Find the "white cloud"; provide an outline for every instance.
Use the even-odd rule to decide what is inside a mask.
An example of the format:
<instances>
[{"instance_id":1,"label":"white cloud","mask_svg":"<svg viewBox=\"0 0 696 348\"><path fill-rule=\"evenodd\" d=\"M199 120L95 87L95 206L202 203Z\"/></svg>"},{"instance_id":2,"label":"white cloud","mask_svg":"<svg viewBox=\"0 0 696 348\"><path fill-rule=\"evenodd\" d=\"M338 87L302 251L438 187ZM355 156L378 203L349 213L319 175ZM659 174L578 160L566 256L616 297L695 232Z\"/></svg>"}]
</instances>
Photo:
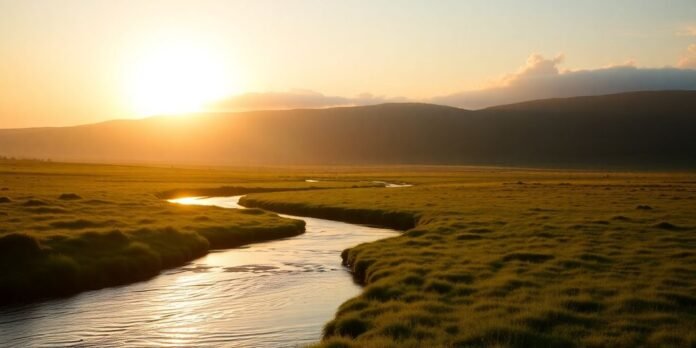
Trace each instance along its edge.
<instances>
[{"instance_id":1,"label":"white cloud","mask_svg":"<svg viewBox=\"0 0 696 348\"><path fill-rule=\"evenodd\" d=\"M534 53L528 58L525 65L520 68L516 73L507 75L501 79L500 85L505 86L512 84L522 79L528 78L559 75L558 65L564 61L564 54L559 54L555 57L551 59L545 59L542 55Z\"/></svg>"},{"instance_id":2,"label":"white cloud","mask_svg":"<svg viewBox=\"0 0 696 348\"><path fill-rule=\"evenodd\" d=\"M683 56L680 59L677 65L678 67L687 69L696 69L696 44L691 44L687 49L687 53Z\"/></svg>"},{"instance_id":3,"label":"white cloud","mask_svg":"<svg viewBox=\"0 0 696 348\"><path fill-rule=\"evenodd\" d=\"M607 94L646 90L696 90L696 70L680 69L671 67L657 68L639 68L634 61L611 65L603 68L583 70L564 70L559 67L565 56L561 54L549 60L538 54L532 54L521 68L515 73L507 75L491 88L458 92L450 95L435 97L428 100L433 103L473 109L537 99ZM680 68L690 67L695 61L696 46L689 50L691 54L680 61Z\"/></svg>"},{"instance_id":4,"label":"white cloud","mask_svg":"<svg viewBox=\"0 0 696 348\"><path fill-rule=\"evenodd\" d=\"M675 67L651 68L641 68L632 60L595 69L575 70L563 69L561 65L566 57L560 53L551 59L538 54L532 54L516 72L505 75L489 84L487 88L457 92L449 95L435 97L420 101L471 109L478 109L492 106L538 99L606 94L648 90L696 90L696 44L689 46L686 54L682 56ZM211 109L219 111L235 111L269 109L321 108L341 106L354 106L396 102L406 102L410 99L380 96L364 93L354 97L331 96L309 90L293 90L285 92L271 92L249 93L231 97L213 105Z\"/></svg>"}]
</instances>

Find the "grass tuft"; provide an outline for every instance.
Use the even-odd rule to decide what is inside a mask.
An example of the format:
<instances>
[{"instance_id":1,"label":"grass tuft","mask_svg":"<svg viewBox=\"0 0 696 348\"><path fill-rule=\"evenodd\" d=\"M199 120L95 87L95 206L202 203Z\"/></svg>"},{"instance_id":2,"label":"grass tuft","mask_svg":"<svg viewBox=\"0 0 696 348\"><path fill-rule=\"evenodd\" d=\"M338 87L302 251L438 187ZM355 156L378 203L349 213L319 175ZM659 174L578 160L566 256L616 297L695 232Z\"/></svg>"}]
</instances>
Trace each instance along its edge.
<instances>
[{"instance_id":1,"label":"grass tuft","mask_svg":"<svg viewBox=\"0 0 696 348\"><path fill-rule=\"evenodd\" d=\"M23 205L26 207L34 207L45 206L49 205L48 203L42 200L34 199L29 199L31 200L27 200Z\"/></svg>"},{"instance_id":2,"label":"grass tuft","mask_svg":"<svg viewBox=\"0 0 696 348\"><path fill-rule=\"evenodd\" d=\"M324 337L339 336L355 338L367 331L369 328L369 322L357 315L346 315L346 316L337 320L325 329Z\"/></svg>"},{"instance_id":3,"label":"grass tuft","mask_svg":"<svg viewBox=\"0 0 696 348\"><path fill-rule=\"evenodd\" d=\"M82 197L76 194L72 193L64 193L57 197L59 198L57 199L69 201L74 200L78 200L82 199Z\"/></svg>"},{"instance_id":4,"label":"grass tuft","mask_svg":"<svg viewBox=\"0 0 696 348\"><path fill-rule=\"evenodd\" d=\"M2 264L12 261L23 262L39 257L43 254L43 250L38 240L35 238L25 234L13 233L0 236L0 260L3 260Z\"/></svg>"},{"instance_id":5,"label":"grass tuft","mask_svg":"<svg viewBox=\"0 0 696 348\"><path fill-rule=\"evenodd\" d=\"M669 222L664 222L664 221L654 225L655 228L672 231L676 231L685 230L685 228L678 226Z\"/></svg>"},{"instance_id":6,"label":"grass tuft","mask_svg":"<svg viewBox=\"0 0 696 348\"><path fill-rule=\"evenodd\" d=\"M505 262L516 261L535 263L541 263L553 259L554 257L553 255L537 253L523 253L514 253L508 254L503 256L502 260Z\"/></svg>"}]
</instances>

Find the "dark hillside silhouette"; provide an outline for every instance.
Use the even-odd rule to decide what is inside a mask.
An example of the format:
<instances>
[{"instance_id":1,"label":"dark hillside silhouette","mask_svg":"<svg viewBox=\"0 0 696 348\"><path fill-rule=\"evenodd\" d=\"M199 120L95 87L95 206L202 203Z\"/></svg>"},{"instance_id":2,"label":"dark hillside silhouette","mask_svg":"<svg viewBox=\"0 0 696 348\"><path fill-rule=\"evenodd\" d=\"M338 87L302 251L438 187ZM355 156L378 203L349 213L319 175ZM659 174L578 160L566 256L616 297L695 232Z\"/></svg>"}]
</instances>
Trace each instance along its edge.
<instances>
[{"instance_id":1,"label":"dark hillside silhouette","mask_svg":"<svg viewBox=\"0 0 696 348\"><path fill-rule=\"evenodd\" d=\"M476 164L575 167L696 168L696 91L659 91L533 101L472 111L436 105L407 103L357 107L205 114L194 117L157 117L141 120L123 120L76 127L0 130L0 155L78 161L239 165L374 164Z\"/></svg>"}]
</instances>

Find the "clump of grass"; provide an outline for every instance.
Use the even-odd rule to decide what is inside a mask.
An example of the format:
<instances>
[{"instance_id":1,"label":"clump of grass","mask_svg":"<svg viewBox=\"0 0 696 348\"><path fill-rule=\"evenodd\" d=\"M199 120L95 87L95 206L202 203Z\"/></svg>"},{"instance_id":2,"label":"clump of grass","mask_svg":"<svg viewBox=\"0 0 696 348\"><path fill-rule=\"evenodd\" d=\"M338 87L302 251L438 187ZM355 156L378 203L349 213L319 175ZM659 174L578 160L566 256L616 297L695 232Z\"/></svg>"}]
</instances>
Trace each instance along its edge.
<instances>
[{"instance_id":1,"label":"clump of grass","mask_svg":"<svg viewBox=\"0 0 696 348\"><path fill-rule=\"evenodd\" d=\"M181 265L195 258L205 255L211 247L229 247L301 233L304 226L293 220L288 224L279 218L269 214L269 222L274 222L268 227L242 227L238 226L218 227L211 226L209 231L182 231L172 227L160 227L140 228L128 231L113 230L72 233L65 237L45 239L45 243L41 243L36 237L24 234L9 234L0 236L0 283L2 303L32 300L40 297L68 295L85 289L94 289L146 279L158 274L162 269ZM102 226L102 224L79 219L71 221L55 221L53 227L80 230Z\"/></svg>"},{"instance_id":2,"label":"clump of grass","mask_svg":"<svg viewBox=\"0 0 696 348\"><path fill-rule=\"evenodd\" d=\"M58 221L54 221L49 224L51 228L60 229L70 229L77 230L91 228L96 228L108 226L114 223L113 222L107 221L95 221L84 219L75 219L77 220Z\"/></svg>"},{"instance_id":3,"label":"clump of grass","mask_svg":"<svg viewBox=\"0 0 696 348\"><path fill-rule=\"evenodd\" d=\"M27 212L34 214L67 214L70 212L69 211L63 208L57 207L49 207L39 206L35 208L29 208L28 207Z\"/></svg>"},{"instance_id":4,"label":"clump of grass","mask_svg":"<svg viewBox=\"0 0 696 348\"><path fill-rule=\"evenodd\" d=\"M477 234L466 233L462 233L462 234L457 235L456 239L459 240L479 240L484 238L481 235Z\"/></svg>"},{"instance_id":5,"label":"clump of grass","mask_svg":"<svg viewBox=\"0 0 696 348\"><path fill-rule=\"evenodd\" d=\"M605 307L603 303L598 301L590 300L583 300L571 299L563 302L563 307L571 311L583 313L596 313L602 311Z\"/></svg>"},{"instance_id":6,"label":"clump of grass","mask_svg":"<svg viewBox=\"0 0 696 348\"><path fill-rule=\"evenodd\" d=\"M427 282L424 288L427 291L431 291L435 292L439 294L444 294L448 293L453 290L453 286L451 283L443 281L434 280Z\"/></svg>"},{"instance_id":7,"label":"clump of grass","mask_svg":"<svg viewBox=\"0 0 696 348\"><path fill-rule=\"evenodd\" d=\"M78 200L82 199L82 197L76 194L72 193L62 193L57 199L69 201L72 200Z\"/></svg>"},{"instance_id":8,"label":"clump of grass","mask_svg":"<svg viewBox=\"0 0 696 348\"><path fill-rule=\"evenodd\" d=\"M553 259L554 257L553 255L537 253L530 253L519 252L515 253L511 253L503 256L502 260L505 262L514 261L518 261L536 263L541 263Z\"/></svg>"},{"instance_id":9,"label":"clump of grass","mask_svg":"<svg viewBox=\"0 0 696 348\"><path fill-rule=\"evenodd\" d=\"M365 319L353 314L354 315L347 315L329 323L324 328L324 337L338 336L355 338L367 331L369 328L369 323Z\"/></svg>"},{"instance_id":10,"label":"clump of grass","mask_svg":"<svg viewBox=\"0 0 696 348\"><path fill-rule=\"evenodd\" d=\"M2 264L15 260L20 262L38 257L43 252L39 242L36 238L25 234L15 233L10 233L12 234L0 235L0 258L4 261Z\"/></svg>"},{"instance_id":11,"label":"clump of grass","mask_svg":"<svg viewBox=\"0 0 696 348\"><path fill-rule=\"evenodd\" d=\"M390 300L396 299L403 293L398 289L384 285L372 285L367 287L363 295L368 299L376 301L383 302Z\"/></svg>"},{"instance_id":12,"label":"clump of grass","mask_svg":"<svg viewBox=\"0 0 696 348\"><path fill-rule=\"evenodd\" d=\"M4 196L0 196L0 204L6 203L10 203L13 201L8 197Z\"/></svg>"},{"instance_id":13,"label":"clump of grass","mask_svg":"<svg viewBox=\"0 0 696 348\"><path fill-rule=\"evenodd\" d=\"M578 346L572 340L560 337L555 337L551 335L530 331L512 326L491 326L465 335L461 335L465 337L454 341L453 346L462 347L494 347L498 346L509 347L547 347L551 348L556 347L561 348Z\"/></svg>"},{"instance_id":14,"label":"clump of grass","mask_svg":"<svg viewBox=\"0 0 696 348\"><path fill-rule=\"evenodd\" d=\"M666 230L675 231L684 230L685 228L678 226L669 222L667 222L663 221L654 225L655 228Z\"/></svg>"},{"instance_id":15,"label":"clump of grass","mask_svg":"<svg viewBox=\"0 0 696 348\"><path fill-rule=\"evenodd\" d=\"M605 256L591 253L585 253L579 256L579 258L584 261L588 261L602 263L611 263L611 258L609 258Z\"/></svg>"},{"instance_id":16,"label":"clump of grass","mask_svg":"<svg viewBox=\"0 0 696 348\"><path fill-rule=\"evenodd\" d=\"M305 222L301 220L291 220L291 223L281 226L261 226L253 228L235 226L223 227L225 226L197 228L196 231L208 240L213 249L230 248L239 246L251 243L291 237L304 233Z\"/></svg>"},{"instance_id":17,"label":"clump of grass","mask_svg":"<svg viewBox=\"0 0 696 348\"><path fill-rule=\"evenodd\" d=\"M26 207L34 207L45 206L49 205L48 203L42 200L36 199L29 199L31 200L27 200L23 205Z\"/></svg>"}]
</instances>

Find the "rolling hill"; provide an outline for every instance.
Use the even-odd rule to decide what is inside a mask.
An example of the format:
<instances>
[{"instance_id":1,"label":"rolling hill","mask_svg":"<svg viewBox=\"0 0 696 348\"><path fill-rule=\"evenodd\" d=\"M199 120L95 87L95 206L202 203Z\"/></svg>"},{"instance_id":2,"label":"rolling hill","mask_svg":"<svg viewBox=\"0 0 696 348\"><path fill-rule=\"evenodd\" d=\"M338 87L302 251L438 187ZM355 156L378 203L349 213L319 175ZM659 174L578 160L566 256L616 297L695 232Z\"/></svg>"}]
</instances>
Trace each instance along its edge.
<instances>
[{"instance_id":1,"label":"rolling hill","mask_svg":"<svg viewBox=\"0 0 696 348\"><path fill-rule=\"evenodd\" d=\"M0 130L0 155L16 157L74 161L230 165L295 165L462 164L569 167L696 168L696 91L658 91L532 101L471 111L437 105L405 103L323 109L307 109L234 113L211 113L182 116L166 116L137 120L121 120L75 127L18 129Z\"/></svg>"}]
</instances>

